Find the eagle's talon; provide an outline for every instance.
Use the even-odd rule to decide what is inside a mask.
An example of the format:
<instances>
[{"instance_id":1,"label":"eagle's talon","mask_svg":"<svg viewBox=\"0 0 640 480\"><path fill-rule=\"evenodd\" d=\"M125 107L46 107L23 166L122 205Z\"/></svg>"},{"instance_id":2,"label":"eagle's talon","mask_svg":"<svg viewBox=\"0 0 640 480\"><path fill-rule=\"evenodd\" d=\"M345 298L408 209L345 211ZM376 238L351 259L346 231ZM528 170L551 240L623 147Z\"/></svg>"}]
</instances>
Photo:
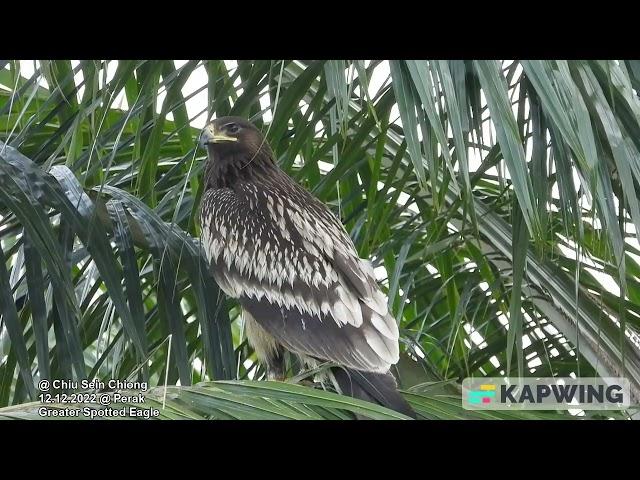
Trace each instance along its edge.
<instances>
[{"instance_id":1,"label":"eagle's talon","mask_svg":"<svg viewBox=\"0 0 640 480\"><path fill-rule=\"evenodd\" d=\"M303 386L314 387L316 386L316 382L309 380L304 379L297 382L298 384Z\"/></svg>"}]
</instances>

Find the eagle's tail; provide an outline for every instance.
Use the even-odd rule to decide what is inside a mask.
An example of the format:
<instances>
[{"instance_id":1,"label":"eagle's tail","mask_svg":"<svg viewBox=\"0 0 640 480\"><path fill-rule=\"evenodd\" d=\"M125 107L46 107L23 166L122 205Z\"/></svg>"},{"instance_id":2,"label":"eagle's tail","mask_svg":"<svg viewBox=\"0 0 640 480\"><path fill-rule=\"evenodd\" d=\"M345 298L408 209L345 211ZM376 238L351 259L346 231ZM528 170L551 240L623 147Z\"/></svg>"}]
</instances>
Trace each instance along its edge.
<instances>
[{"instance_id":1,"label":"eagle's tail","mask_svg":"<svg viewBox=\"0 0 640 480\"><path fill-rule=\"evenodd\" d=\"M383 406L399 412L415 419L417 415L410 405L398 391L395 379L391 373L382 373L364 372L343 367L333 367L333 373L334 377L342 393L356 398L379 404Z\"/></svg>"}]
</instances>

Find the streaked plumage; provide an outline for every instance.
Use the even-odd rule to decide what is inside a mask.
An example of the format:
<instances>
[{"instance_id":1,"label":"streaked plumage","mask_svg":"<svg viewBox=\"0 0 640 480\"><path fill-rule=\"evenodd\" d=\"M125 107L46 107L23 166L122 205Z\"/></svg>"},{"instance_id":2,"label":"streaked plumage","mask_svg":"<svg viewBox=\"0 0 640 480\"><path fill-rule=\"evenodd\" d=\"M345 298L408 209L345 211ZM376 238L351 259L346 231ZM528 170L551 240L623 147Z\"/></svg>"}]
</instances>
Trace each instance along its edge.
<instances>
[{"instance_id":1,"label":"streaked plumage","mask_svg":"<svg viewBox=\"0 0 640 480\"><path fill-rule=\"evenodd\" d=\"M389 368L398 361L398 327L388 310L385 296L379 289L369 262L360 259L352 242L341 223L327 207L278 168L270 148L256 128L243 118L225 117L214 121L203 131L202 140L207 146L209 157L205 171L205 190L201 206L202 242L216 281L227 295L239 299L245 318L248 338L260 360L265 363L271 377L280 378L283 373L282 356L284 348L298 355L309 364L317 360L334 362L346 368L335 376L345 393L371 400L411 414L410 408L397 392Z\"/></svg>"}]
</instances>

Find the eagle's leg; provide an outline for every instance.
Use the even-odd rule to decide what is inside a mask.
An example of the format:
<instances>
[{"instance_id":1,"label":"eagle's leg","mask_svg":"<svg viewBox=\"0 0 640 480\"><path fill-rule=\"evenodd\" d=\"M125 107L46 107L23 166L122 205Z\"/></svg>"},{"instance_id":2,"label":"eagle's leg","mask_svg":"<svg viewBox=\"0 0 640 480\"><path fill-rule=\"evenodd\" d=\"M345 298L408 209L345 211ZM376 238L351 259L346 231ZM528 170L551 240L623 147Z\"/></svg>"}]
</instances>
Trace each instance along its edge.
<instances>
[{"instance_id":1,"label":"eagle's leg","mask_svg":"<svg viewBox=\"0 0 640 480\"><path fill-rule=\"evenodd\" d=\"M275 354L264 361L267 369L267 379L269 380L284 381L286 376L286 371L284 357L284 350L280 347Z\"/></svg>"},{"instance_id":2,"label":"eagle's leg","mask_svg":"<svg viewBox=\"0 0 640 480\"><path fill-rule=\"evenodd\" d=\"M248 311L243 310L245 322L245 331L249 342L252 346L260 362L266 367L268 380L284 381L286 373L285 369L284 352L284 348L267 332L258 324Z\"/></svg>"}]
</instances>

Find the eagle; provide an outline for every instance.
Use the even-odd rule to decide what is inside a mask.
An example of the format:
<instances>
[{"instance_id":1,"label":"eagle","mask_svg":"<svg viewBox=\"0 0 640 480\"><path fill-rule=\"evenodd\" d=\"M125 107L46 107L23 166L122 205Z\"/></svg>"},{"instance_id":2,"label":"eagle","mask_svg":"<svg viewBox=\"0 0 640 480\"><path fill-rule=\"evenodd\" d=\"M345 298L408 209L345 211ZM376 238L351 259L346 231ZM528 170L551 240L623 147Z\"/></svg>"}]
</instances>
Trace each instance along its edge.
<instances>
[{"instance_id":1,"label":"eagle","mask_svg":"<svg viewBox=\"0 0 640 480\"><path fill-rule=\"evenodd\" d=\"M415 418L415 412L397 390L397 384L389 368L399 361L398 327L387 306L387 300L377 283L370 262L360 258L351 239L341 222L328 207L279 168L272 150L258 128L246 119L229 116L215 119L202 130L199 143L208 151L204 173L204 191L200 207L201 243L212 274L218 285L228 296L238 300L242 310L247 338L270 379L283 380L285 376L285 350L296 355L304 365L313 368L326 361L332 364L329 375L341 393L382 405Z\"/></svg>"}]
</instances>

